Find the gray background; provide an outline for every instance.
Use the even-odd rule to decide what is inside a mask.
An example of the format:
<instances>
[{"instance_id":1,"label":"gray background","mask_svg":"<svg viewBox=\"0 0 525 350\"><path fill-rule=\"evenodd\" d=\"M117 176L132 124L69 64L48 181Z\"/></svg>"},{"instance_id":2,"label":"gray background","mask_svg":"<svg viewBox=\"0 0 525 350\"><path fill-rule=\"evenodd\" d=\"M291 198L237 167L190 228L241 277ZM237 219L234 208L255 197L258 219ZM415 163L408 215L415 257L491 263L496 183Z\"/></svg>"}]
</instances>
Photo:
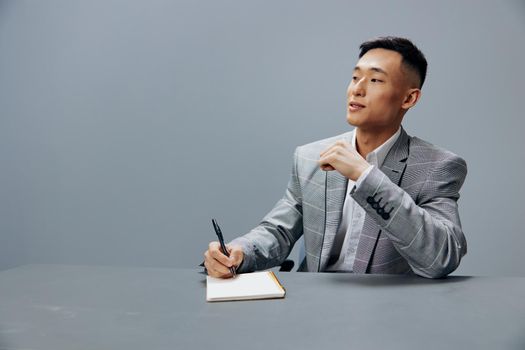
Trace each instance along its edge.
<instances>
[{"instance_id":1,"label":"gray background","mask_svg":"<svg viewBox=\"0 0 525 350\"><path fill-rule=\"evenodd\" d=\"M525 193L521 182L525 176L522 104L524 100L525 4L519 1L444 1L437 3L417 1L212 1L0 1L0 270L26 263L52 263L182 267L192 267L199 263L209 240L214 239L210 218L217 217L228 240L253 228L284 192L295 146L350 130L345 120L345 92L361 41L380 35L408 36L423 50L429 61L429 74L420 103L404 117L406 131L451 150L467 159L469 170L459 207L470 250L456 273L483 275L525 275L521 267L525 235L523 224Z\"/></svg>"}]
</instances>

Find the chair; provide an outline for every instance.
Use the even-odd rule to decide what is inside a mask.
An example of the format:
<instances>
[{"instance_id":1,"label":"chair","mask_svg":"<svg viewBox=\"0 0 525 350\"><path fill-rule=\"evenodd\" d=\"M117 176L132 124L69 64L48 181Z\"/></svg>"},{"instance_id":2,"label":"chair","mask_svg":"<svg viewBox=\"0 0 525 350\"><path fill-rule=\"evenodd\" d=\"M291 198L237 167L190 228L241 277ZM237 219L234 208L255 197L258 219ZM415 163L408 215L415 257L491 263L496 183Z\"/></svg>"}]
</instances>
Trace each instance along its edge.
<instances>
[{"instance_id":1,"label":"chair","mask_svg":"<svg viewBox=\"0 0 525 350\"><path fill-rule=\"evenodd\" d=\"M299 262L297 272L305 258L305 249L304 238L302 237L295 243L300 245L299 246L299 250L298 261ZM293 268L295 264L293 260L291 259L286 259L280 266L279 271L286 272L290 272Z\"/></svg>"}]
</instances>

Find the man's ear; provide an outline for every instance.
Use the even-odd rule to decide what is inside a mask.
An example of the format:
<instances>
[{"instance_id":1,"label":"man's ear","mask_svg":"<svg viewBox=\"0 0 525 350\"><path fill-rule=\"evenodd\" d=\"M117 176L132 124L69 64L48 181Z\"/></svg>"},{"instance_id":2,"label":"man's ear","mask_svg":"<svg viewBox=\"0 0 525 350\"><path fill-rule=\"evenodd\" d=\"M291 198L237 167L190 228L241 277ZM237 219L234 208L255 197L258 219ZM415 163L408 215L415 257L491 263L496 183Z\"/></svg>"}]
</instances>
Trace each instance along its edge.
<instances>
[{"instance_id":1,"label":"man's ear","mask_svg":"<svg viewBox=\"0 0 525 350\"><path fill-rule=\"evenodd\" d=\"M414 106L417 103L421 96L421 90L417 88L411 88L413 89L409 89L407 95L406 95L402 105L401 106L402 109L406 109L407 110Z\"/></svg>"}]
</instances>

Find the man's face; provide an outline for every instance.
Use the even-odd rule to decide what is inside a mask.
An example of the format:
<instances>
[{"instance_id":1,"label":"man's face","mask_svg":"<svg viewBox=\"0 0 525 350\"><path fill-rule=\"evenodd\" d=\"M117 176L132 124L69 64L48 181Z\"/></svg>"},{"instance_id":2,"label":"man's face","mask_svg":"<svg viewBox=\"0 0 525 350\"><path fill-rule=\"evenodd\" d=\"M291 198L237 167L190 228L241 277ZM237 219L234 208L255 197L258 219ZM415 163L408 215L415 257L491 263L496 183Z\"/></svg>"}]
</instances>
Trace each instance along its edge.
<instances>
[{"instance_id":1,"label":"man's face","mask_svg":"<svg viewBox=\"0 0 525 350\"><path fill-rule=\"evenodd\" d=\"M355 67L352 78L347 90L347 122L363 130L376 131L382 131L395 128L400 124L405 111L402 106L409 88L406 75L406 68L402 66L402 56L394 51L383 49L372 49L360 58Z\"/></svg>"}]
</instances>

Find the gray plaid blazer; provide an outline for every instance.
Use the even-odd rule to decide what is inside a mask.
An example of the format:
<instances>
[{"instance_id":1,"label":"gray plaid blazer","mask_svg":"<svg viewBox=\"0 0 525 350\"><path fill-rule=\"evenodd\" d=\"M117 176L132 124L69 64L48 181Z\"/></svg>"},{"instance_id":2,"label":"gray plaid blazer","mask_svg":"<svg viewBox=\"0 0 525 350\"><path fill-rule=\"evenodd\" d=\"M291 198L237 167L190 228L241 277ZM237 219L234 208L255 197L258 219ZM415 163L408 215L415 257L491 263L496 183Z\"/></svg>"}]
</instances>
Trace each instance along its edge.
<instances>
[{"instance_id":1,"label":"gray plaid blazer","mask_svg":"<svg viewBox=\"0 0 525 350\"><path fill-rule=\"evenodd\" d=\"M350 195L366 212L354 263L354 273L414 274L430 278L437 278L447 275L456 269L467 250L466 240L462 231L458 210L459 191L467 174L467 168L464 160L451 152L437 147L418 138L409 136L402 128L400 136L387 155L380 169L374 167L359 187L351 190ZM297 240L304 234L305 259L299 267L299 271L323 271L327 264L341 218L348 180L336 171L326 172L320 169L318 163L320 152L341 139L351 142L351 132L298 147L295 152L291 176L284 196L264 218L261 223L247 234L232 241L242 246L246 256L238 271L243 272L267 269L280 264L287 258Z\"/></svg>"}]
</instances>

